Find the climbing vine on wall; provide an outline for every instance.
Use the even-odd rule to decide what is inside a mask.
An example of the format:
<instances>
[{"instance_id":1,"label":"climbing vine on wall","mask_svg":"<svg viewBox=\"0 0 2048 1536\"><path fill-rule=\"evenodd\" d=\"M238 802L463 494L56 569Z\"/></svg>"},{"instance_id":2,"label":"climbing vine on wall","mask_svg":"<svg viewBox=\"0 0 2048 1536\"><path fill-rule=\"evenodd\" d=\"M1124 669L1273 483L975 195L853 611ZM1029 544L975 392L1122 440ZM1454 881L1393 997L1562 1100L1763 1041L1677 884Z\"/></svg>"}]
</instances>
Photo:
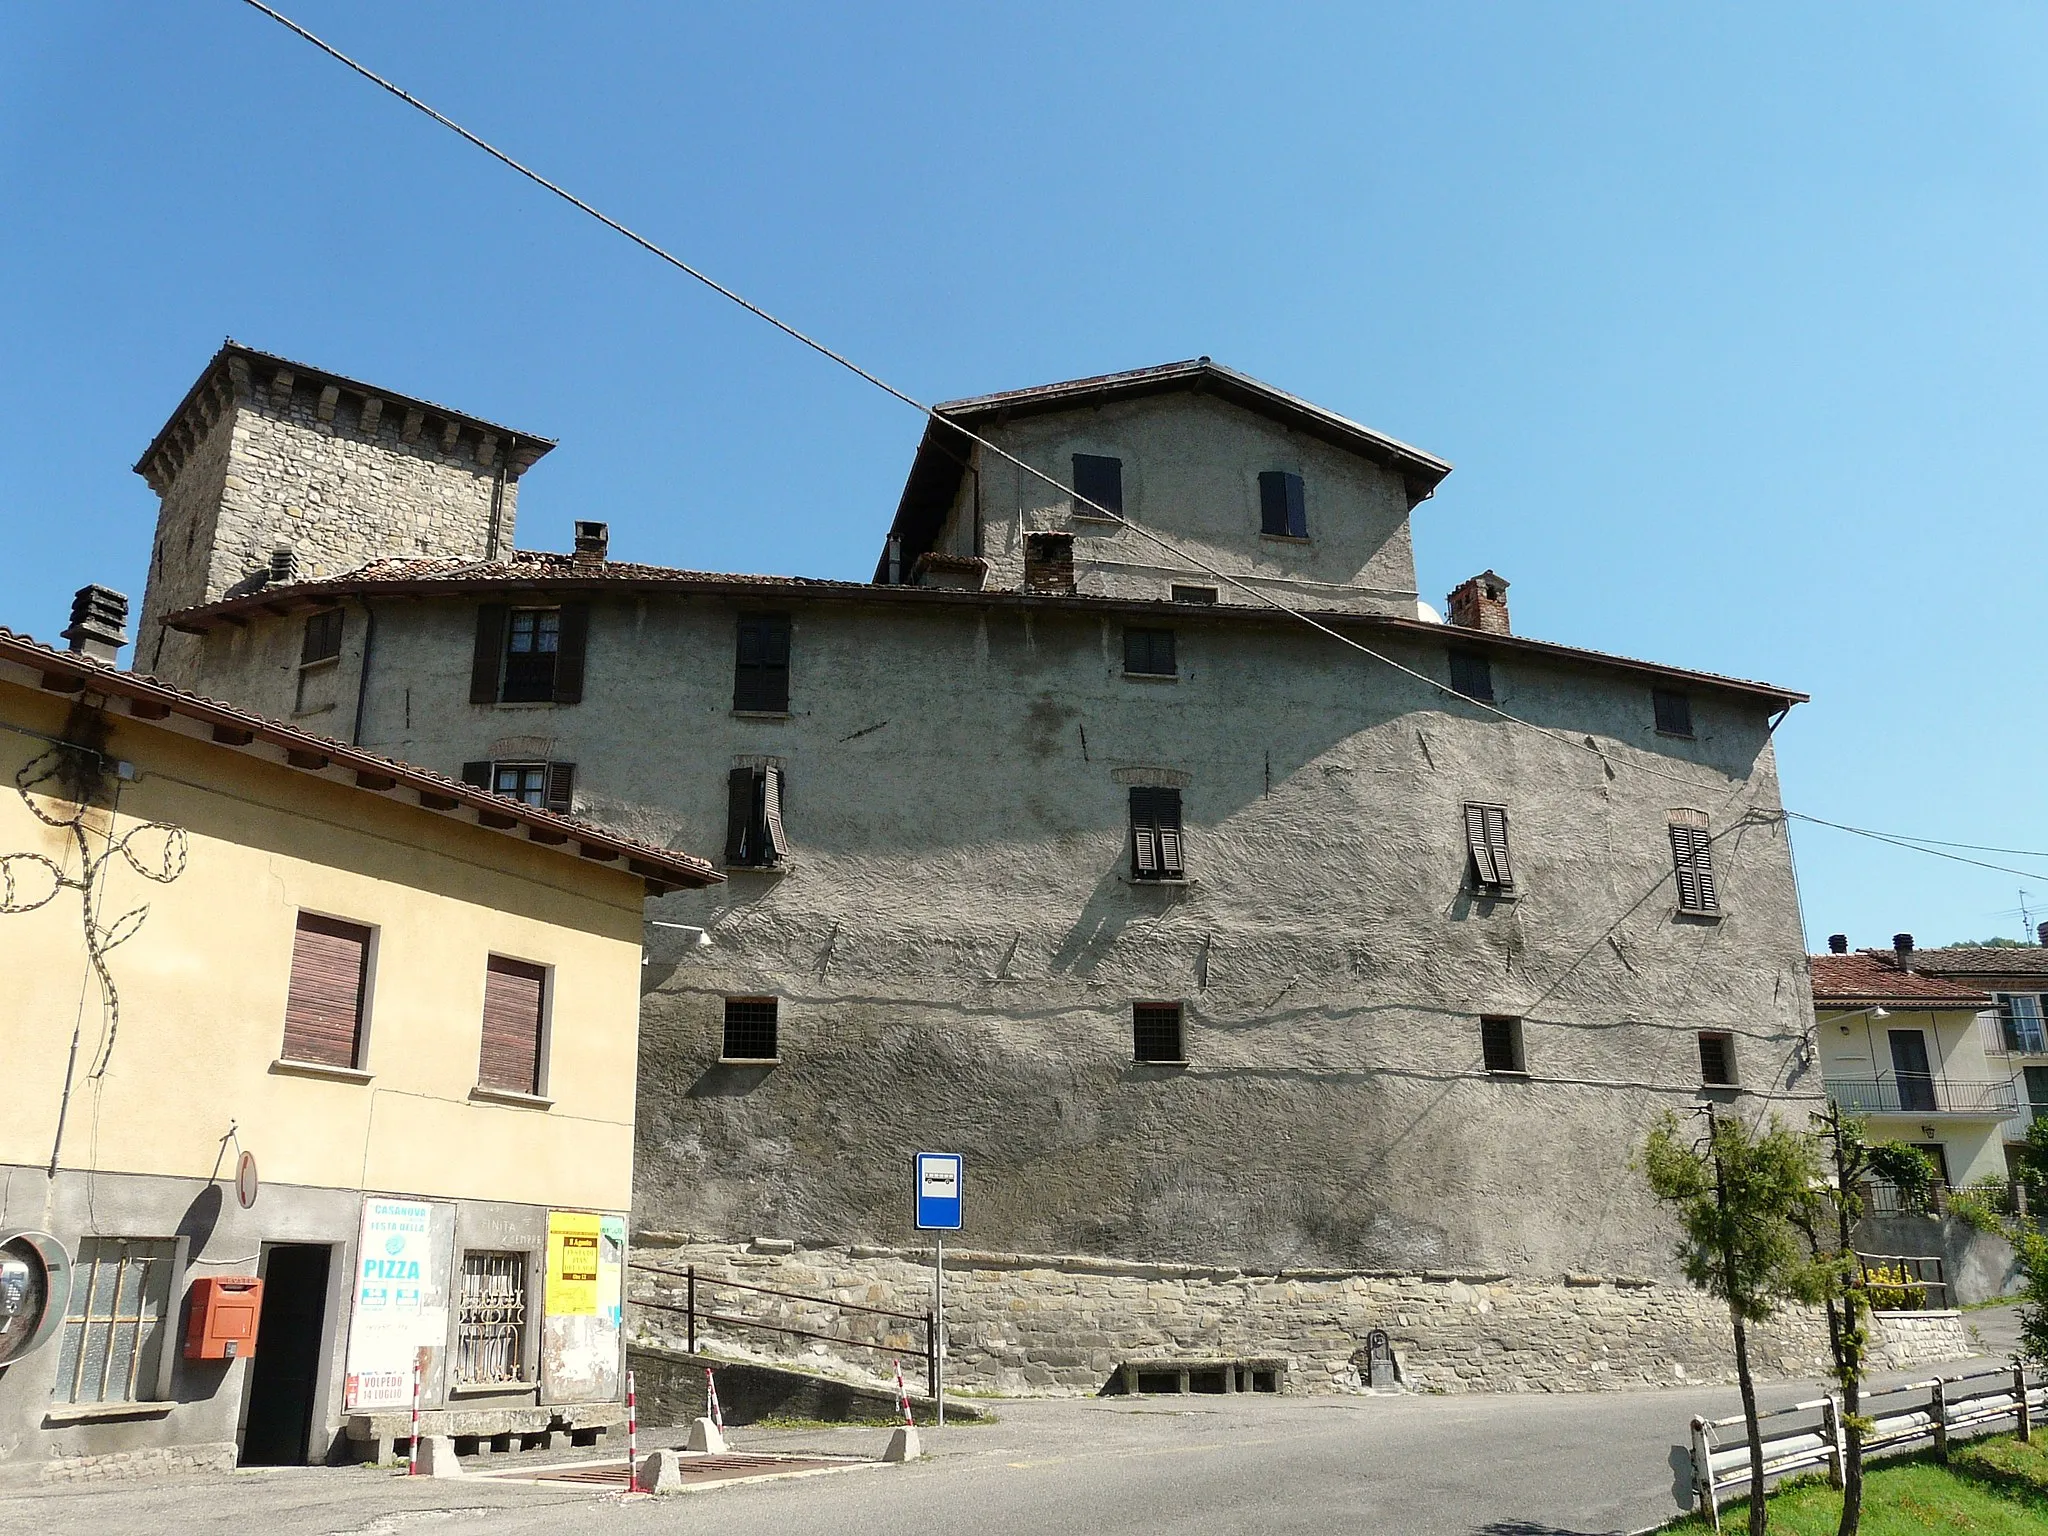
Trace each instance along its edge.
<instances>
[{"instance_id":1,"label":"climbing vine on wall","mask_svg":"<svg viewBox=\"0 0 2048 1536\"><path fill-rule=\"evenodd\" d=\"M88 821L95 804L106 797L110 766L100 747L106 732L103 718L80 707L66 733L90 741L61 742L27 762L15 774L15 788L35 819L63 833L77 855L78 874L67 873L67 863L36 852L0 853L0 915L31 912L52 904L69 891L78 894L84 946L102 1001L103 1030L90 1075L100 1077L109 1065L120 1022L119 992L107 956L141 929L150 911L146 903L103 921L108 871L118 863L149 882L169 885L185 871L188 849L187 831L170 823L143 820L116 837L118 791L108 809L102 850L95 855L92 844L101 837ZM38 793L53 806L70 806L56 811L38 803Z\"/></svg>"}]
</instances>

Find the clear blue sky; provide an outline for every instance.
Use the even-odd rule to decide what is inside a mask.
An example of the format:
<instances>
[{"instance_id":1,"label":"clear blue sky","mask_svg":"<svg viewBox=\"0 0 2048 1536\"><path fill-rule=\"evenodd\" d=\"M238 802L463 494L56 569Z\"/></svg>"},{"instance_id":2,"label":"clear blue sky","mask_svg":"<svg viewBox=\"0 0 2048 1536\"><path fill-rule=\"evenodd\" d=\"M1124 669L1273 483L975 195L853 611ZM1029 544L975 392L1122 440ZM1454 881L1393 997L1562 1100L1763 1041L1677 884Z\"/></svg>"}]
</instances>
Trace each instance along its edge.
<instances>
[{"instance_id":1,"label":"clear blue sky","mask_svg":"<svg viewBox=\"0 0 2048 1536\"><path fill-rule=\"evenodd\" d=\"M924 398L951 397L1206 353L1447 457L1460 466L1415 521L1424 595L1491 565L1508 577L1521 633L1787 684L1814 694L1779 736L1787 802L1850 823L1960 841L2048 849L2042 775L2043 465L2048 13L2024 6L1238 6L962 6L408 5L292 0L285 8L416 92ZM865 578L920 429L916 418L536 191L233 0L121 4L18 0L0 18L0 623L54 638L74 587L98 579L140 595L155 500L129 467L224 335L561 439L522 491L521 543L565 549L572 518L608 519L619 556L699 567ZM1807 827L1795 839L1811 940L1844 929L1860 944L2017 934L2022 888L2048 917L2048 860L1981 855L2040 875L1993 874Z\"/></svg>"}]
</instances>

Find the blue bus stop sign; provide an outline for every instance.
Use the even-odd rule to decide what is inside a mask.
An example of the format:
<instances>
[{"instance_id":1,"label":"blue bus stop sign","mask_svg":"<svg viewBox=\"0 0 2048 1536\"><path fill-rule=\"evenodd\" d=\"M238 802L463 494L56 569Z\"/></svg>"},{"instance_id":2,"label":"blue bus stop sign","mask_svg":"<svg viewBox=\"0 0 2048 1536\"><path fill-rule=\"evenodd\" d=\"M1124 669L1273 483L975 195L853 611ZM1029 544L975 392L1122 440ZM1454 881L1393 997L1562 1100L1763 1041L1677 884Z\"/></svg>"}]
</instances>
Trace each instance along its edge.
<instances>
[{"instance_id":1,"label":"blue bus stop sign","mask_svg":"<svg viewBox=\"0 0 2048 1536\"><path fill-rule=\"evenodd\" d=\"M924 1152L916 1154L914 1183L915 1193L916 1227L921 1230L959 1230L961 1226L963 1158L958 1154Z\"/></svg>"}]
</instances>

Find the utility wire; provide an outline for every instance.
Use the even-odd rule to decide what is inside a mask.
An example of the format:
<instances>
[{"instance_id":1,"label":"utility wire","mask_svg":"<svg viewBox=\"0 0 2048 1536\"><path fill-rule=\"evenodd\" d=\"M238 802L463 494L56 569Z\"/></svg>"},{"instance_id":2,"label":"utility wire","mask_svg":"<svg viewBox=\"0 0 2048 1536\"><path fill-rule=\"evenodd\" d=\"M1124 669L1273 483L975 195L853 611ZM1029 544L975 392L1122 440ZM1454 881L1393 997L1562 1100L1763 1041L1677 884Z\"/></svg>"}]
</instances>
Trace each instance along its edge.
<instances>
[{"instance_id":1,"label":"utility wire","mask_svg":"<svg viewBox=\"0 0 2048 1536\"><path fill-rule=\"evenodd\" d=\"M536 171L260 0L243 2L340 63L529 180L781 332L923 415L928 421L956 433L1118 526L1261 603L1433 690L1598 758L1611 772L1614 764L1700 792L1710 788L1695 779L1628 758L1612 757L1588 737L1581 737L1519 717L1489 701L1471 699L1442 681L1403 664L1189 552L1163 536L1086 497L1048 473L952 419L771 312ZM2048 853L1908 838L1855 827L1787 810L1785 816L1991 870L2047 880L2048 875L1960 857L1921 844L2043 857Z\"/></svg>"}]
</instances>

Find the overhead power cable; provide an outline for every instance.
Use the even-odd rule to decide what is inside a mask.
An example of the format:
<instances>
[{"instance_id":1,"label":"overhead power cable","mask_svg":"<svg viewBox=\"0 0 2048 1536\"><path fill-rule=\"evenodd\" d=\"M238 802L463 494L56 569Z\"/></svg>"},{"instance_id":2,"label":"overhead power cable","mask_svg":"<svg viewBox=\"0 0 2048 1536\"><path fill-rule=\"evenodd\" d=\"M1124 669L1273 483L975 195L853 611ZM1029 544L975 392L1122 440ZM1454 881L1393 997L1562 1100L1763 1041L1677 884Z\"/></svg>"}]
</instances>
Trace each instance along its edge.
<instances>
[{"instance_id":1,"label":"overhead power cable","mask_svg":"<svg viewBox=\"0 0 2048 1536\"><path fill-rule=\"evenodd\" d=\"M961 436L1089 510L1258 602L1433 690L1599 759L1610 772L1616 765L1702 793L1711 786L1634 759L1612 756L1592 740L1519 717L1491 702L1473 699L1438 679L1406 665L1286 603L1273 594L1220 569L1154 531L1137 524L928 405L564 188L389 80L261 0L243 2L357 74L465 140L500 163L801 344L941 426ZM1934 839L1907 839L1785 810L1787 816L1991 870L2048 880L2048 874L2012 869L1937 851ZM2048 857L2048 853L1949 843L1938 846Z\"/></svg>"}]
</instances>

